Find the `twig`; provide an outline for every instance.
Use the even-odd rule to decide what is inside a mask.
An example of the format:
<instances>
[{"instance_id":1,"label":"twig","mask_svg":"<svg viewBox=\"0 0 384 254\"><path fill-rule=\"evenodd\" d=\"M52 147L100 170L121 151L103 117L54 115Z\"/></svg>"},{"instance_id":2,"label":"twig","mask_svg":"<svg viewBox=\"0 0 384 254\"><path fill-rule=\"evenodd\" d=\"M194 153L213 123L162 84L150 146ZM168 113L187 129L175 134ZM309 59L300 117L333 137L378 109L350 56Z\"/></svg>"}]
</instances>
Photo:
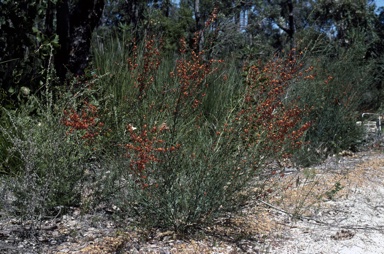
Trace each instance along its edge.
<instances>
[{"instance_id":1,"label":"twig","mask_svg":"<svg viewBox=\"0 0 384 254\"><path fill-rule=\"evenodd\" d=\"M335 225L325 222L315 219L314 218L300 215L296 215L286 211L269 203L262 200L258 200L258 202L262 203L267 206L277 211L287 215L290 217L295 218L302 221L306 220L309 222L313 221L314 222L330 227L334 228L353 229L358 230L356 229L363 230L373 230L380 231L384 230L384 226L379 226L373 227L368 225L364 226L360 226L358 225L354 226L349 225L341 226Z\"/></svg>"}]
</instances>

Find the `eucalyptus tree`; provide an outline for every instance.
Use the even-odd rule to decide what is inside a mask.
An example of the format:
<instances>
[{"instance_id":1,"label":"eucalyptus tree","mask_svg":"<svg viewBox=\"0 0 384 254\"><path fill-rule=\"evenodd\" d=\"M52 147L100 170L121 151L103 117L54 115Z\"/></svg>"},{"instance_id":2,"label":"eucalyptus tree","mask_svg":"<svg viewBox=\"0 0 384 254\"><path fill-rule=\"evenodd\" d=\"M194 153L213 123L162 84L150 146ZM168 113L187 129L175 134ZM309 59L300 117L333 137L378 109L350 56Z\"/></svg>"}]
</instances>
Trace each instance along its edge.
<instances>
[{"instance_id":1,"label":"eucalyptus tree","mask_svg":"<svg viewBox=\"0 0 384 254\"><path fill-rule=\"evenodd\" d=\"M337 1L323 0L319 0L314 3L314 7L312 17L315 26L320 30L327 33L331 38L337 40L342 44L346 46L351 43L349 36L349 33L353 30L359 29L367 32L367 40L372 40L374 35L374 26L376 18L374 0L341 0Z\"/></svg>"}]
</instances>

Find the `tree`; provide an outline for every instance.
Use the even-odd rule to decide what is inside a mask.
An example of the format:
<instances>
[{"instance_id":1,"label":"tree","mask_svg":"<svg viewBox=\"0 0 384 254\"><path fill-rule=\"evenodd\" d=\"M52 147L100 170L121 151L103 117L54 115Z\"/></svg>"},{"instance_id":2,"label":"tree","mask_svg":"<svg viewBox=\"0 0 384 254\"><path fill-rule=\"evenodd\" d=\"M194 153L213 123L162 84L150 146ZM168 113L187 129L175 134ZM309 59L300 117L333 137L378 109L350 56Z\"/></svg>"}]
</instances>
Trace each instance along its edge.
<instances>
[{"instance_id":1,"label":"tree","mask_svg":"<svg viewBox=\"0 0 384 254\"><path fill-rule=\"evenodd\" d=\"M353 29L364 29L367 33L373 32L374 28L375 17L374 10L375 8L373 0L342 0L338 1L322 0L315 1L312 17L315 26L320 30L328 34L333 39L338 40L341 44L346 46L351 43L348 33Z\"/></svg>"},{"instance_id":2,"label":"tree","mask_svg":"<svg viewBox=\"0 0 384 254\"><path fill-rule=\"evenodd\" d=\"M42 38L33 32L33 22L30 20L35 20L38 15L38 5L32 1L30 2L20 3L20 1L10 1L4 0L0 2L0 74L1 94L4 94L2 100L12 94L17 94L17 90L16 87L38 77L39 75L40 66L36 66L36 59L40 59L43 50L38 50L36 39ZM2 101L3 106L6 101Z\"/></svg>"},{"instance_id":3,"label":"tree","mask_svg":"<svg viewBox=\"0 0 384 254\"><path fill-rule=\"evenodd\" d=\"M18 1L2 0L0 4L0 80L1 88L8 98L17 96L22 85L36 92L46 80L48 70L52 70L52 62L62 82L66 79L68 72L78 75L83 74L90 58L90 42L93 29L97 26L104 7L104 0L44 0Z\"/></svg>"},{"instance_id":4,"label":"tree","mask_svg":"<svg viewBox=\"0 0 384 254\"><path fill-rule=\"evenodd\" d=\"M60 48L55 55L55 65L58 76L63 80L65 79L68 69L72 74L79 75L85 74L83 73L88 64L90 56L90 45L92 33L95 27L97 26L102 14L104 5L104 0L80 0L71 2L68 0L63 0L57 3L57 33L59 37Z\"/></svg>"},{"instance_id":5,"label":"tree","mask_svg":"<svg viewBox=\"0 0 384 254\"><path fill-rule=\"evenodd\" d=\"M295 25L294 8L294 4L292 0L288 0L280 1L282 0L278 1L269 1L272 6L275 7L277 6L280 11L279 15L278 16L276 12L272 12L269 16L270 19L283 31L287 34L289 43L290 45L290 49L292 50L296 47L295 38L295 32L296 30Z\"/></svg>"}]
</instances>

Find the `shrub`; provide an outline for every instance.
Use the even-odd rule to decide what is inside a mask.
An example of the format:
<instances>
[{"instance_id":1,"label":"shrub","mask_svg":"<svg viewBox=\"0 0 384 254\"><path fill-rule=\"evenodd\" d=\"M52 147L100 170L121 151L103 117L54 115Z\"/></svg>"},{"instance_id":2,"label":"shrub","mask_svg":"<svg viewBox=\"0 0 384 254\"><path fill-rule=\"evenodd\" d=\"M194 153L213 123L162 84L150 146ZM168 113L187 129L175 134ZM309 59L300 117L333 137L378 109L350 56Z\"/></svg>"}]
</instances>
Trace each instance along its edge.
<instances>
[{"instance_id":1,"label":"shrub","mask_svg":"<svg viewBox=\"0 0 384 254\"><path fill-rule=\"evenodd\" d=\"M304 121L312 121L312 126L308 131L306 135L307 144L300 152L296 153L296 157L302 164L307 165L318 162L323 159L328 155L356 147L362 135L362 129L355 124L360 115L359 111L363 102L364 93L368 91L372 80L371 73L371 66L364 58L364 50L363 46L356 45L349 48L339 49L339 55L335 56L326 51L324 52L324 56L315 58L312 62L315 69L314 78L305 82L296 82L291 90L293 95L301 97L300 105L308 105L311 109Z\"/></svg>"},{"instance_id":2,"label":"shrub","mask_svg":"<svg viewBox=\"0 0 384 254\"><path fill-rule=\"evenodd\" d=\"M119 207L124 214L129 215L135 214L145 226L170 228L178 232L184 232L210 220L222 212L235 209L248 197L245 193L251 181L256 178L256 185L263 185L261 179L271 175L262 165L267 159L288 155L293 149L301 146L301 138L310 123L300 124L301 118L305 111L296 106L296 98L284 99L284 95L292 82L301 78L298 74L300 69L294 60L285 60L277 58L264 65L248 65L245 83L241 82L241 76L235 72L224 73L223 67L226 63L220 60L208 59L204 50L188 49L184 40L173 70L169 67L172 61L161 60L156 52L162 51L154 48L158 45L150 39L140 53L132 52L126 63L120 62L116 73L111 69L104 70L114 77L107 86L118 87L120 80L124 87L115 90L120 103L116 105L116 115L119 129L125 122L125 129L115 131L120 134L120 146L125 152L115 157L117 167L112 170L121 174L113 173L107 182L112 183L113 188L123 190L112 194L115 200L120 200ZM126 67L127 72L119 72L122 65ZM134 46L133 50L140 48Z\"/></svg>"},{"instance_id":3,"label":"shrub","mask_svg":"<svg viewBox=\"0 0 384 254\"><path fill-rule=\"evenodd\" d=\"M98 115L98 108L89 101L94 91L88 86L74 93L70 91L58 95L55 104L51 104L53 95L48 89L45 97L39 98L34 95L30 95L17 111L2 109L5 120L1 122L0 129L2 134L1 138L6 142L7 146L2 145L8 156L2 163L2 167L6 170L1 179L3 197L0 201L2 207L7 207L6 212L10 215L16 215L24 219L40 219L46 216L64 214L68 207L84 205L84 192L89 190L93 180L91 177L95 169L93 157L97 156L101 158L103 137L107 133L101 120Z\"/></svg>"}]
</instances>

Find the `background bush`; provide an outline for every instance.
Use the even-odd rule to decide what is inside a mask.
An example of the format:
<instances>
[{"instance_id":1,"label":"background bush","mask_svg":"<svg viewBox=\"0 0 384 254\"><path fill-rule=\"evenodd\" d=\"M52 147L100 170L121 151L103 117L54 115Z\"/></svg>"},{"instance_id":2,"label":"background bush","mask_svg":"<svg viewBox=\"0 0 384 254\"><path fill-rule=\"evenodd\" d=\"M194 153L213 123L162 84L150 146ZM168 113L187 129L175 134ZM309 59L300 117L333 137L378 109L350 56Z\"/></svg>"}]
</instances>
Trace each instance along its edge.
<instances>
[{"instance_id":1,"label":"background bush","mask_svg":"<svg viewBox=\"0 0 384 254\"><path fill-rule=\"evenodd\" d=\"M306 120L311 121L312 126L308 131L306 135L307 145L297 154L301 161L306 165L314 163L320 159L324 159L327 155L337 153L343 150L354 149L355 151L362 137L362 128L356 125L356 121L360 119L361 114L366 106L374 102L366 100L366 95L371 93L374 75L372 60L365 57L365 53L369 45L364 45L364 41L360 34L354 34L354 38L355 44L347 48L340 48L336 50L331 45L323 49L322 56L310 57L307 63L312 65L315 71L315 78L301 82L297 82L292 88L292 93L300 97L302 105L310 106L311 110Z\"/></svg>"}]
</instances>

